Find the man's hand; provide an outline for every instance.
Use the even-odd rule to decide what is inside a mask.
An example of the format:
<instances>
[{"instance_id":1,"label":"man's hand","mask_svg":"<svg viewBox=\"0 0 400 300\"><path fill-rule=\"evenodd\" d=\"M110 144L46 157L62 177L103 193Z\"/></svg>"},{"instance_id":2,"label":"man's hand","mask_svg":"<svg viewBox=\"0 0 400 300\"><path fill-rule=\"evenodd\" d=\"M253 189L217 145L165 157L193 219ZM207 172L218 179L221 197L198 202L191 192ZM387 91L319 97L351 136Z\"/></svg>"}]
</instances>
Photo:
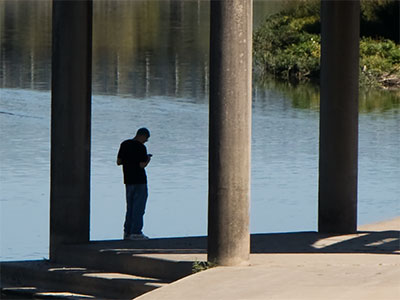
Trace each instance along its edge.
<instances>
[{"instance_id":1,"label":"man's hand","mask_svg":"<svg viewBox=\"0 0 400 300\"><path fill-rule=\"evenodd\" d=\"M141 168L145 168L149 163L151 159L152 155L153 154L148 154L148 160L145 162L140 162L139 164Z\"/></svg>"},{"instance_id":2,"label":"man's hand","mask_svg":"<svg viewBox=\"0 0 400 300\"><path fill-rule=\"evenodd\" d=\"M116 162L118 166L122 165L122 159L118 157Z\"/></svg>"}]
</instances>

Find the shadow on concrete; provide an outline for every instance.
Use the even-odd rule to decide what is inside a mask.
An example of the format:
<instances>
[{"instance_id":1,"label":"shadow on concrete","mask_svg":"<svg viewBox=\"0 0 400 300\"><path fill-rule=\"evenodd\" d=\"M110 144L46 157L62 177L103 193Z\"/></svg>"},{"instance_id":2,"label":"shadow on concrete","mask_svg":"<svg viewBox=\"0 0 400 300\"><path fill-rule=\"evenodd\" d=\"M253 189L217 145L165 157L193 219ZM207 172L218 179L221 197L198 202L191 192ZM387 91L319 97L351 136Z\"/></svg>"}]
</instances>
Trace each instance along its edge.
<instances>
[{"instance_id":1,"label":"shadow on concrete","mask_svg":"<svg viewBox=\"0 0 400 300\"><path fill-rule=\"evenodd\" d=\"M156 278L147 278L134 276L126 274L109 273L104 271L92 270L82 267L74 267L56 264L50 262L46 260L40 260L36 261L1 262L0 266L1 281L0 279L1 299L76 299L99 298L107 297L111 299L120 298L130 299L146 293L169 283L170 282Z\"/></svg>"},{"instance_id":2,"label":"shadow on concrete","mask_svg":"<svg viewBox=\"0 0 400 300\"><path fill-rule=\"evenodd\" d=\"M358 253L381 254L400 254L400 231L392 230L387 231L374 232L368 231L361 231L356 234L338 235L340 234L321 234L314 232L285 233L269 234L253 234L251 237L251 253Z\"/></svg>"},{"instance_id":3,"label":"shadow on concrete","mask_svg":"<svg viewBox=\"0 0 400 300\"><path fill-rule=\"evenodd\" d=\"M9 299L27 298L29 294L31 298L50 297L60 297L65 291L83 294L90 297L107 296L113 299L120 298L132 298L148 292L178 279L192 274L196 263L207 260L207 236L198 237L166 238L151 239L144 241L111 240L107 241L92 241L86 244L76 245L66 245L59 250L59 259L58 264L40 261L0 262L2 298ZM308 232L257 234L251 234L251 254L268 254L291 253L295 254L310 253L387 254L400 255L400 230L387 230L385 231L361 231L355 234L342 235L322 234L315 232ZM82 299L80 295L68 295L69 299Z\"/></svg>"},{"instance_id":4,"label":"shadow on concrete","mask_svg":"<svg viewBox=\"0 0 400 300\"><path fill-rule=\"evenodd\" d=\"M355 234L348 234L344 235L336 234L322 234L315 232L276 233L266 234L251 234L251 253L349 253L391 254L400 254L400 231L394 230L388 230L386 231L361 231ZM207 254L207 237L203 236L198 237L166 238L152 239L144 241L123 241L119 240L101 241L93 241L87 246L94 250L102 252L112 252L136 254Z\"/></svg>"}]
</instances>

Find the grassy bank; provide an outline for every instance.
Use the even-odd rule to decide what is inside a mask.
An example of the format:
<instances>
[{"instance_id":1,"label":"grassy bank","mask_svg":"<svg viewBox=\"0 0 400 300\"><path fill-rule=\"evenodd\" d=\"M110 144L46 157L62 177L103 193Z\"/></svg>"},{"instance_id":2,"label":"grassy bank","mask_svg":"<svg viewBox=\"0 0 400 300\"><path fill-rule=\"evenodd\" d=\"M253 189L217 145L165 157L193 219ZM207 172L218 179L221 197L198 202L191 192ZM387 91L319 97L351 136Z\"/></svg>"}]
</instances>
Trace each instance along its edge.
<instances>
[{"instance_id":1,"label":"grassy bank","mask_svg":"<svg viewBox=\"0 0 400 300\"><path fill-rule=\"evenodd\" d=\"M320 70L320 6L319 1L306 1L288 10L283 11L268 18L254 33L254 55L255 65L260 76L272 76L279 79L292 82L304 82L308 81L318 83ZM363 1L361 8L360 67L360 86L366 88L400 89L400 49L398 37L398 11L399 1Z\"/></svg>"}]
</instances>

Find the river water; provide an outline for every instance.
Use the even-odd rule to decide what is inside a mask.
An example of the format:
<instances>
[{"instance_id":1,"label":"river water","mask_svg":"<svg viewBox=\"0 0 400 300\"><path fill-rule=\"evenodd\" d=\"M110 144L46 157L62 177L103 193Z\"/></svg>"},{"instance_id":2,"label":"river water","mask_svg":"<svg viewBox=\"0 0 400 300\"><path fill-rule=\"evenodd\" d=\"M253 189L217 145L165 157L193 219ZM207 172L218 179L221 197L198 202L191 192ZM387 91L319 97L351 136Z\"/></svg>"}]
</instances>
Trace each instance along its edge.
<instances>
[{"instance_id":1,"label":"river water","mask_svg":"<svg viewBox=\"0 0 400 300\"><path fill-rule=\"evenodd\" d=\"M138 127L147 126L152 134L147 146L154 156L148 170L150 192L146 215L144 232L151 237L205 235L207 231L208 90L208 47L209 17L208 4L202 1L96 1L94 5L92 147L91 208L91 239L121 239L125 205L121 169L114 164L120 142L132 136ZM0 112L1 139L0 150L1 167L0 180L0 226L1 260L35 259L48 257L50 122L51 1L1 1L0 6L1 27ZM255 83L253 91L252 181L251 190L251 233L317 230L317 209L319 97L318 88L306 85L295 87L276 82ZM399 180L400 176L400 115L399 94L387 92L363 92L360 97L359 186L358 224L363 224L386 219L400 214ZM282 8L282 2L264 1L255 3L255 27L267 16Z\"/></svg>"}]
</instances>

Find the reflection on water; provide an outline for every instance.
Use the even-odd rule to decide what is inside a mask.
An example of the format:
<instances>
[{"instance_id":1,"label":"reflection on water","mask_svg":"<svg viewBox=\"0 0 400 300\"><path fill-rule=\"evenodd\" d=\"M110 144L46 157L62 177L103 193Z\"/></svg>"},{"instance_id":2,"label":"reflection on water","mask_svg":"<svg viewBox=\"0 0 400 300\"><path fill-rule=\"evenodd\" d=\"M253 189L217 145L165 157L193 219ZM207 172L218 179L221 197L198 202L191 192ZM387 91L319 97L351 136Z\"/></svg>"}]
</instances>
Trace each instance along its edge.
<instances>
[{"instance_id":1,"label":"reflection on water","mask_svg":"<svg viewBox=\"0 0 400 300\"><path fill-rule=\"evenodd\" d=\"M204 99L208 89L209 10L209 1L151 1L141 0L129 1L95 0L94 4L93 25L93 91L97 94L127 95L137 97L161 96L186 97L192 99ZM0 75L0 86L10 88L19 87L49 90L50 86L51 44L51 1L20 1L6 0L0 2L1 19L3 23L0 29L3 56ZM277 11L286 4L274 1L255 1L255 24L259 23L265 16Z\"/></svg>"},{"instance_id":2,"label":"reflection on water","mask_svg":"<svg viewBox=\"0 0 400 300\"><path fill-rule=\"evenodd\" d=\"M209 2L200 0L188 1L157 0L149 1L141 0L129 1L95 0L94 4L93 25L93 93L98 94L106 94L130 96L141 98L157 96L183 97L192 101L203 101L207 97L208 85L209 13ZM33 1L23 1L3 0L0 4L0 19L2 23L0 27L1 51L0 88L27 88L45 90L50 89L51 41L51 0ZM303 85L295 87L286 83L280 83L273 80L256 81L254 85L257 90L275 90L292 99L294 107L305 108L317 108L319 101L318 87ZM386 110L399 107L400 92L360 92L360 112L368 112L374 110ZM254 26L256 27L263 19L287 6L292 5L292 1L254 1Z\"/></svg>"},{"instance_id":3,"label":"reflection on water","mask_svg":"<svg viewBox=\"0 0 400 300\"><path fill-rule=\"evenodd\" d=\"M154 157L148 170L150 193L145 228L145 233L153 237L167 236L204 235L207 229L208 73L208 3L203 1L94 1L93 91L92 166L92 185L91 238L96 239L120 238L125 206L121 169L115 165L115 158L120 142L133 134L139 126L148 126L153 134L148 146ZM50 57L51 1L0 1L0 35L1 43L0 74L0 120L2 136L0 147L1 168L0 179L0 223L1 259L41 258L47 256L49 195ZM270 80L262 83L254 82L252 157L252 205L251 232L272 232L316 229L318 165L318 126L319 92L316 86L292 86ZM399 190L397 180L400 176L400 129L399 98L397 93L369 92L360 95L359 206L359 223L363 224L399 215ZM255 3L255 24L271 13L282 7L283 2L262 1Z\"/></svg>"},{"instance_id":4,"label":"reflection on water","mask_svg":"<svg viewBox=\"0 0 400 300\"><path fill-rule=\"evenodd\" d=\"M160 95L197 98L203 99L207 91L208 77L208 34L209 30L208 21L208 3L203 1L122 1L103 1L95 2L94 21L94 92L105 94L130 95L137 97L146 97Z\"/></svg>"},{"instance_id":5,"label":"reflection on water","mask_svg":"<svg viewBox=\"0 0 400 300\"><path fill-rule=\"evenodd\" d=\"M0 81L1 87L41 89L49 89L50 79L51 47L51 1L0 1L0 18L1 60Z\"/></svg>"},{"instance_id":6,"label":"reflection on water","mask_svg":"<svg viewBox=\"0 0 400 300\"><path fill-rule=\"evenodd\" d=\"M253 88L257 91L273 90L279 92L292 100L292 105L295 108L310 109L319 109L320 95L319 86L312 84L294 84L286 82L277 81L270 78L259 80L256 75L256 81ZM359 95L359 113L383 112L391 110L399 112L400 104L400 90L360 90Z\"/></svg>"}]
</instances>

